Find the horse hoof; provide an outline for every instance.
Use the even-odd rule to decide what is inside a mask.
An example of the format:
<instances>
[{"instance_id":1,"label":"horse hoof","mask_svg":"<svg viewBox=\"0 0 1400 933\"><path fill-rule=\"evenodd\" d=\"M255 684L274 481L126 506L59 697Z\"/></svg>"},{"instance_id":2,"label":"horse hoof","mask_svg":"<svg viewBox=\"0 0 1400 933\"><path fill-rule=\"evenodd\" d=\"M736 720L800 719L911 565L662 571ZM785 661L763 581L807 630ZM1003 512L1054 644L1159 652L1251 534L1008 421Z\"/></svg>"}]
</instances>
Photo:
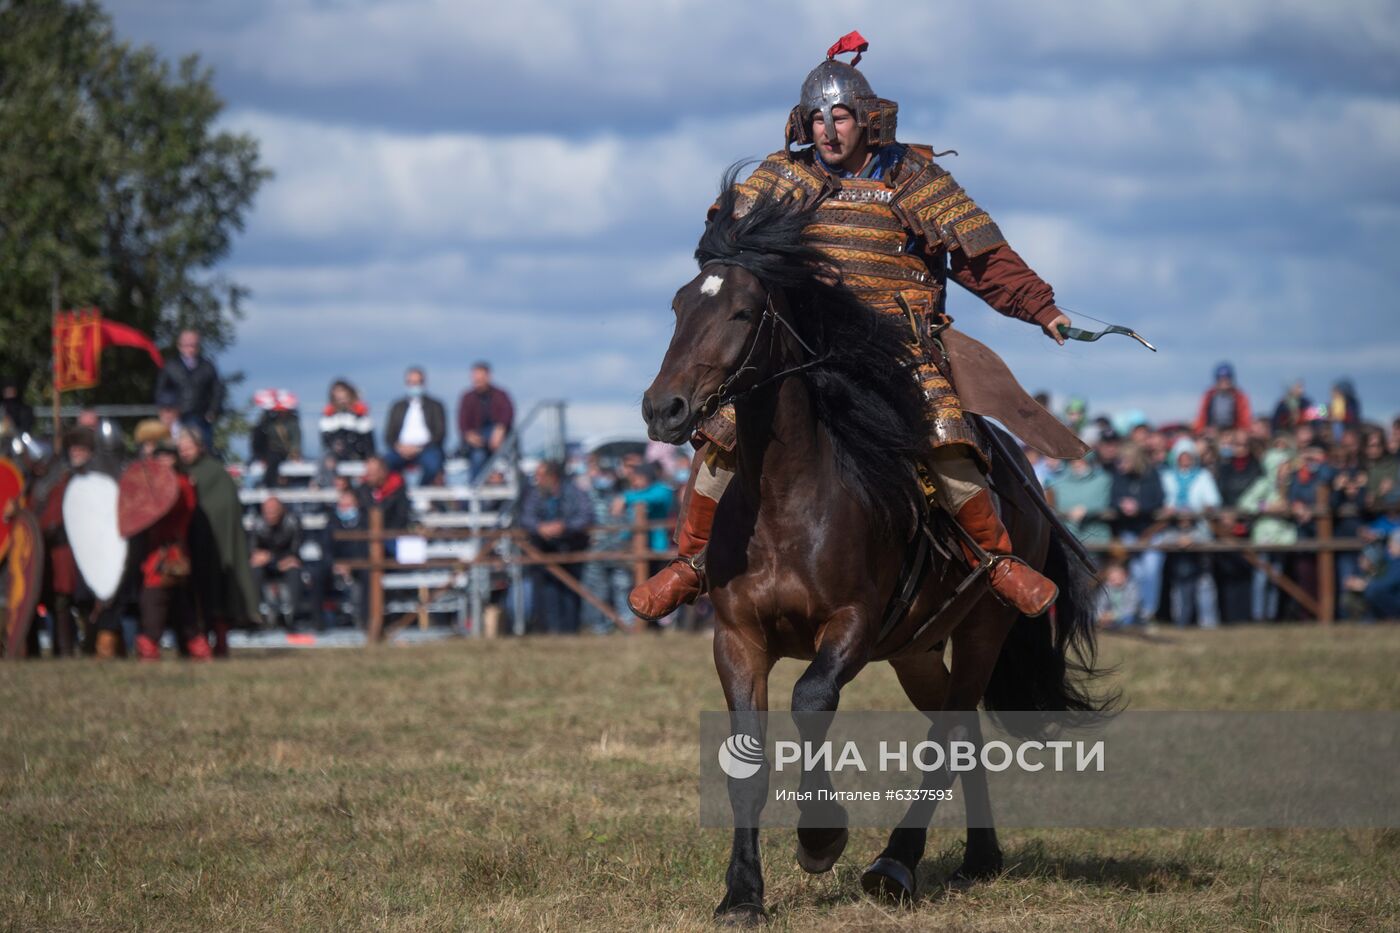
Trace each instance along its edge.
<instances>
[{"instance_id":1,"label":"horse hoof","mask_svg":"<svg viewBox=\"0 0 1400 933\"><path fill-rule=\"evenodd\" d=\"M821 874L830 870L842 854L849 840L849 831L843 827L832 842L817 850L809 850L802 844L800 835L796 853L797 860L802 869L811 874Z\"/></svg>"},{"instance_id":2,"label":"horse hoof","mask_svg":"<svg viewBox=\"0 0 1400 933\"><path fill-rule=\"evenodd\" d=\"M915 894L915 880L911 871L897 860L887 857L879 857L864 872L861 879L862 887L866 894L874 898L902 903L912 902Z\"/></svg>"},{"instance_id":3,"label":"horse hoof","mask_svg":"<svg viewBox=\"0 0 1400 933\"><path fill-rule=\"evenodd\" d=\"M740 904L726 907L723 905L715 911L714 920L717 925L728 927L748 927L766 924L769 918L764 908L757 904Z\"/></svg>"},{"instance_id":4,"label":"horse hoof","mask_svg":"<svg viewBox=\"0 0 1400 933\"><path fill-rule=\"evenodd\" d=\"M974 885L979 882L990 880L999 876L1004 869L999 853L996 858L983 861L971 862L966 860L945 880L945 887L951 890L963 890Z\"/></svg>"}]
</instances>

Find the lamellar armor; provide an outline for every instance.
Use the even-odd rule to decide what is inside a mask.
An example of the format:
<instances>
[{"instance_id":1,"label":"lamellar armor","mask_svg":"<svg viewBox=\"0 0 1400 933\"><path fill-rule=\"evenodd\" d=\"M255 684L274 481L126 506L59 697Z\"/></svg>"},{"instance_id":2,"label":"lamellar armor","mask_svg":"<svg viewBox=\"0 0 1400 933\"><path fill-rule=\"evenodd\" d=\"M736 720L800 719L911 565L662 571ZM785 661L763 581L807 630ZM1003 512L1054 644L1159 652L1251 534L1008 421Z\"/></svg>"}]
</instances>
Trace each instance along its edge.
<instances>
[{"instance_id":1,"label":"lamellar armor","mask_svg":"<svg viewBox=\"0 0 1400 933\"><path fill-rule=\"evenodd\" d=\"M807 239L835 262L846 286L875 309L908 319L924 351L919 377L931 410L934 444L961 443L977 447L977 436L966 421L960 402L949 381L934 336L948 321L945 309L948 254L956 250L972 259L1006 242L995 223L934 160L930 148L910 145L893 172L883 179L834 178L809 149L792 154L776 153L766 159L741 185L741 207L764 193L819 203L813 222L805 231Z\"/></svg>"}]
</instances>

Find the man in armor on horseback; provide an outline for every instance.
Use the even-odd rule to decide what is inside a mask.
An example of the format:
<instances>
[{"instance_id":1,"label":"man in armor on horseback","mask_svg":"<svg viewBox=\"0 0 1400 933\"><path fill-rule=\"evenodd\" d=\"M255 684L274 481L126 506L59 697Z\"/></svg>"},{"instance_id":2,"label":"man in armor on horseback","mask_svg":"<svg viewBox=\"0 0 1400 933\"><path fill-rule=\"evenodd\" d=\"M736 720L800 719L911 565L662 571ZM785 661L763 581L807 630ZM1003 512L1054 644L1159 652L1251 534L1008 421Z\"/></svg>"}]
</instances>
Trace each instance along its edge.
<instances>
[{"instance_id":1,"label":"man in armor on horseback","mask_svg":"<svg viewBox=\"0 0 1400 933\"><path fill-rule=\"evenodd\" d=\"M1028 617L1040 616L1055 602L1056 585L1011 553L1011 542L987 487L988 455L949 378L949 364L938 336L951 322L944 310L949 277L1003 314L1039 326L1059 344L1070 320L1056 307L1052 290L1007 243L995 223L934 160L931 148L895 141L897 104L876 96L865 77L854 67L868 43L854 32L829 49L827 59L809 73L787 123L785 149L766 158L740 187L740 207L765 193L818 205L814 223L806 228L805 238L829 257L845 286L873 308L908 319L920 346L919 378L928 405L933 432L929 467L936 501L994 561L989 576L994 593ZM657 620L697 597L705 588L703 556L717 504L733 472L734 413L728 405L698 427L702 447L677 537L678 557L631 593L628 604L640 617ZM851 65L834 59L843 52L857 52ZM970 564L981 558L972 547L963 546Z\"/></svg>"}]
</instances>

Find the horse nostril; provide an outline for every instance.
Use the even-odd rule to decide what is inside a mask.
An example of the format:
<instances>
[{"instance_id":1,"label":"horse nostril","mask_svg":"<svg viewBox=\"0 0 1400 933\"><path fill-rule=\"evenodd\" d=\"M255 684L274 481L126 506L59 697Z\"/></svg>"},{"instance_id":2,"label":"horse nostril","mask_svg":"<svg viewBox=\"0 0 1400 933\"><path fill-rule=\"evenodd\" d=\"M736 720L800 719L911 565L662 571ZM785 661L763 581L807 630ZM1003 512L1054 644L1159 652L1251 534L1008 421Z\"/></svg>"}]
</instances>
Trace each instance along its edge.
<instances>
[{"instance_id":1,"label":"horse nostril","mask_svg":"<svg viewBox=\"0 0 1400 933\"><path fill-rule=\"evenodd\" d=\"M651 400L649 396L644 396L642 404L642 413L644 418L648 423L653 419L654 409Z\"/></svg>"},{"instance_id":2,"label":"horse nostril","mask_svg":"<svg viewBox=\"0 0 1400 933\"><path fill-rule=\"evenodd\" d=\"M688 413L688 406L685 400L679 396L673 396L669 401L666 407L665 416L666 420L671 423L677 423L684 420Z\"/></svg>"}]
</instances>

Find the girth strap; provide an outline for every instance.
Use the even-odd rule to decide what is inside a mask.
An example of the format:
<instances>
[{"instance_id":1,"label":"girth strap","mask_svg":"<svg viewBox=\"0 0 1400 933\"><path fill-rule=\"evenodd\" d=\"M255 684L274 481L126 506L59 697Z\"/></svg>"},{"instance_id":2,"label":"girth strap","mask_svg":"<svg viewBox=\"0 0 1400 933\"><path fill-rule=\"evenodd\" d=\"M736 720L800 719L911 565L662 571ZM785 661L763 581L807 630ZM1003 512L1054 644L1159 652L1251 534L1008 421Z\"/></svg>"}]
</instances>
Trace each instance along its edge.
<instances>
[{"instance_id":1,"label":"girth strap","mask_svg":"<svg viewBox=\"0 0 1400 933\"><path fill-rule=\"evenodd\" d=\"M928 570L931 534L925 521L921 517L918 530L906 552L899 578L900 583L886 610L884 620L875 642L877 648L907 614Z\"/></svg>"}]
</instances>

